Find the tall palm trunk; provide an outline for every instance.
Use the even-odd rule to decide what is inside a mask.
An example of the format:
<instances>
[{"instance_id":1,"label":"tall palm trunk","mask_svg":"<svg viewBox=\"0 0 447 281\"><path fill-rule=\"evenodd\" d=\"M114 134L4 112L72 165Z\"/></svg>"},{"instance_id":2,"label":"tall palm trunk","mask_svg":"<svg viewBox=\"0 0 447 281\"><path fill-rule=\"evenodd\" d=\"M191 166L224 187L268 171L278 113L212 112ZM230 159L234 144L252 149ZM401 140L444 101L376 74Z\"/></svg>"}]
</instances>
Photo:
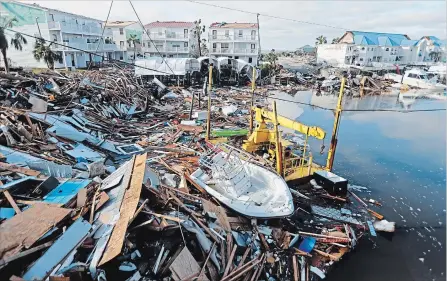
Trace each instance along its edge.
<instances>
[{"instance_id":1,"label":"tall palm trunk","mask_svg":"<svg viewBox=\"0 0 447 281\"><path fill-rule=\"evenodd\" d=\"M198 39L198 43L199 53L199 57L203 56L202 55L201 48L201 41L200 34L199 32Z\"/></svg>"},{"instance_id":2,"label":"tall palm trunk","mask_svg":"<svg viewBox=\"0 0 447 281\"><path fill-rule=\"evenodd\" d=\"M2 48L4 49L1 49L1 52L3 57L5 68L6 73L9 73L9 65L7 59L6 48Z\"/></svg>"}]
</instances>

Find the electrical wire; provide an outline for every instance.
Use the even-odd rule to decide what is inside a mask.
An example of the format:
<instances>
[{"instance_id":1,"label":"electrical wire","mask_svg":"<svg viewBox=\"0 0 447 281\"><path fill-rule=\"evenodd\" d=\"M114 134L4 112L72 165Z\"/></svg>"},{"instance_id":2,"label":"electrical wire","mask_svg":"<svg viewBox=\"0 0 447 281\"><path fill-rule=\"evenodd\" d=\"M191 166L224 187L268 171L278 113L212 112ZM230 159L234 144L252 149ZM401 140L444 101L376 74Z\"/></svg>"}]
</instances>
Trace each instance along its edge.
<instances>
[{"instance_id":1,"label":"electrical wire","mask_svg":"<svg viewBox=\"0 0 447 281\"><path fill-rule=\"evenodd\" d=\"M130 3L135 14L136 15L139 22L142 28L145 32L151 42L152 46L153 44L157 52L162 59L163 61L168 67L172 73L174 75L175 75L174 71L172 69L169 64L168 64L163 56L159 51L157 47L154 43L146 29L143 24L131 0L129 0L129 4Z\"/></svg>"},{"instance_id":2,"label":"electrical wire","mask_svg":"<svg viewBox=\"0 0 447 281\"><path fill-rule=\"evenodd\" d=\"M206 3L189 0L185 0L185 1L193 3L198 4L215 7L218 8L230 10L254 15L258 15L262 16L267 17L284 20L291 21L304 24L314 25L326 27L336 29L344 30L348 30L348 29L341 27L334 26L323 24L305 21L302 21L294 19L287 18L276 16L260 13L247 11L234 8L226 7L213 4Z\"/></svg>"},{"instance_id":3,"label":"electrical wire","mask_svg":"<svg viewBox=\"0 0 447 281\"><path fill-rule=\"evenodd\" d=\"M402 113L423 112L445 111L447 110L444 108L437 108L433 109L419 109L407 110L385 109L342 109L343 112L398 112ZM309 106L317 108L324 110L333 111L337 109L333 108L329 108L307 103L296 101L289 100L275 97L257 94L255 92L255 96L257 96L270 99L278 100L291 103Z\"/></svg>"},{"instance_id":4,"label":"electrical wire","mask_svg":"<svg viewBox=\"0 0 447 281\"><path fill-rule=\"evenodd\" d=\"M82 82L78 83L75 93L73 94L71 99L70 101L65 107L62 111L63 112L67 110L67 109L72 103L82 83L80 83ZM96 54L98 50L101 43L101 40L103 40L106 24L104 24L102 31L100 40L98 40L98 42L95 52ZM113 4L113 0L112 0L109 8L105 23L107 23L109 18L110 14ZM90 69L92 65L92 61L91 60L88 66L87 71L90 70ZM51 126L53 126L58 120L56 119ZM85 72L84 77L81 81L85 78L86 73Z\"/></svg>"},{"instance_id":5,"label":"electrical wire","mask_svg":"<svg viewBox=\"0 0 447 281\"><path fill-rule=\"evenodd\" d=\"M9 28L5 28L5 30L21 34L22 35L36 39L41 39L47 42L54 43L52 44L57 45L74 50L80 51L100 57L108 61L121 63L130 66L138 67L139 68L153 71L164 74L171 75L171 73L166 72L142 66L137 65L133 63L130 63L119 60L113 59L109 59L108 57L85 50L70 46L65 45L57 42L52 41L39 37L34 36L26 33L14 30Z\"/></svg>"}]
</instances>

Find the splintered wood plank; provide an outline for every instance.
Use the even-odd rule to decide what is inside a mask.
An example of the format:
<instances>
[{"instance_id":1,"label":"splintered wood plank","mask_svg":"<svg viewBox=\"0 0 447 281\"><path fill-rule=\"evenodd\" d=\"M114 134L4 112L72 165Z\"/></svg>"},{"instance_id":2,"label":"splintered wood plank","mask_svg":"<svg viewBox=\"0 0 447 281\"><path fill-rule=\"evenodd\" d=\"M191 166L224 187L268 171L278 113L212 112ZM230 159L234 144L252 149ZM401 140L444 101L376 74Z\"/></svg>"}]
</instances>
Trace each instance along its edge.
<instances>
[{"instance_id":1,"label":"splintered wood plank","mask_svg":"<svg viewBox=\"0 0 447 281\"><path fill-rule=\"evenodd\" d=\"M139 200L144 177L146 158L146 153L140 155L134 156L135 159L130 182L123 199L120 209L120 216L113 230L102 258L98 265L100 266L111 260L120 254L128 225L136 210Z\"/></svg>"},{"instance_id":2,"label":"splintered wood plank","mask_svg":"<svg viewBox=\"0 0 447 281\"><path fill-rule=\"evenodd\" d=\"M215 213L219 224L221 225L226 232L231 232L231 227L227 217L225 209L223 207L215 205L215 204L205 199L202 199L202 201L203 207L205 212L210 212Z\"/></svg>"},{"instance_id":3,"label":"splintered wood plank","mask_svg":"<svg viewBox=\"0 0 447 281\"><path fill-rule=\"evenodd\" d=\"M26 168L21 167L14 165L0 162L0 170L5 170L13 172L19 173L30 176L39 176L41 173L38 171Z\"/></svg>"},{"instance_id":4,"label":"splintered wood plank","mask_svg":"<svg viewBox=\"0 0 447 281\"><path fill-rule=\"evenodd\" d=\"M60 208L51 204L35 204L22 212L7 220L0 225L0 258L7 258L19 252L24 248L29 248L42 236L55 225L67 216L71 211L71 209Z\"/></svg>"},{"instance_id":5,"label":"splintered wood plank","mask_svg":"<svg viewBox=\"0 0 447 281\"><path fill-rule=\"evenodd\" d=\"M83 188L78 191L77 196L76 207L79 208L84 206L86 202L87 198L87 189L85 188Z\"/></svg>"},{"instance_id":6,"label":"splintered wood plank","mask_svg":"<svg viewBox=\"0 0 447 281\"><path fill-rule=\"evenodd\" d=\"M21 211L8 191L9 190L7 190L3 191L3 192L6 198L17 214L20 213L21 213Z\"/></svg>"}]
</instances>

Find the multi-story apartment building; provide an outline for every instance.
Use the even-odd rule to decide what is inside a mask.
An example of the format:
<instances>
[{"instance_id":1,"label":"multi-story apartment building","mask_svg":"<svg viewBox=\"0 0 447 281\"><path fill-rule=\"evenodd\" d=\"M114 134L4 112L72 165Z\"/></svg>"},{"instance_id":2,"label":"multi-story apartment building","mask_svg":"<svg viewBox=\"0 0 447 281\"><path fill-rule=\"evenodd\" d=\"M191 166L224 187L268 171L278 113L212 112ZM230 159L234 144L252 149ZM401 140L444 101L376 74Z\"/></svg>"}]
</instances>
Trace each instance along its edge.
<instances>
[{"instance_id":1,"label":"multi-story apartment building","mask_svg":"<svg viewBox=\"0 0 447 281\"><path fill-rule=\"evenodd\" d=\"M116 45L117 45L118 49L114 54L114 59L130 62L134 60L134 54L136 58L143 56L142 55L142 48L141 48L143 39L142 37L143 33L143 29L139 23L134 21L115 21L106 23L106 29L111 36L111 38ZM129 40L131 38L135 38L139 41ZM110 39L105 36L106 40Z\"/></svg>"},{"instance_id":2,"label":"multi-story apartment building","mask_svg":"<svg viewBox=\"0 0 447 281\"><path fill-rule=\"evenodd\" d=\"M193 28L196 25L192 22L162 21L155 21L144 26L148 34L144 33L143 36L143 44L142 49L145 57L155 57L159 56L168 57L187 58L193 56L194 51L197 46L197 40L194 36Z\"/></svg>"},{"instance_id":3,"label":"multi-story apartment building","mask_svg":"<svg viewBox=\"0 0 447 281\"><path fill-rule=\"evenodd\" d=\"M63 63L55 62L55 68L67 68L71 67L80 68L84 68L88 66L90 62L100 62L107 58L112 58L114 53L117 49L117 45L105 41L101 39L103 25L102 21L53 9L42 7L36 4L26 4L14 1L0 1L0 14L3 19L15 18L16 20L13 30L37 37L41 37L49 41L53 41L59 44L52 44L51 48L56 52L62 53ZM26 67L45 68L46 64L42 59L39 63L34 57L32 51L33 51L36 39L24 36L28 42L20 52L11 46L10 47L7 54L12 64ZM8 41L14 33L7 30L5 31ZM105 31L104 37L112 37L111 33Z\"/></svg>"},{"instance_id":4,"label":"multi-story apartment building","mask_svg":"<svg viewBox=\"0 0 447 281\"><path fill-rule=\"evenodd\" d=\"M236 59L241 59L246 61L252 65L256 65L258 60L258 52L259 48L258 41L258 24L254 23L214 23L210 25L208 38L209 46L209 52L210 56L215 58L220 57L228 57Z\"/></svg>"},{"instance_id":5,"label":"multi-story apartment building","mask_svg":"<svg viewBox=\"0 0 447 281\"><path fill-rule=\"evenodd\" d=\"M340 39L337 44L328 44L318 45L317 50L317 62L325 62L333 65L342 66L347 66L352 65L364 67L365 66L377 67L398 65L419 64L431 64L439 62L445 62L446 58L445 53L446 41L433 36L425 36L418 40L411 40L407 35L401 34L396 34L354 31L347 31Z\"/></svg>"}]
</instances>

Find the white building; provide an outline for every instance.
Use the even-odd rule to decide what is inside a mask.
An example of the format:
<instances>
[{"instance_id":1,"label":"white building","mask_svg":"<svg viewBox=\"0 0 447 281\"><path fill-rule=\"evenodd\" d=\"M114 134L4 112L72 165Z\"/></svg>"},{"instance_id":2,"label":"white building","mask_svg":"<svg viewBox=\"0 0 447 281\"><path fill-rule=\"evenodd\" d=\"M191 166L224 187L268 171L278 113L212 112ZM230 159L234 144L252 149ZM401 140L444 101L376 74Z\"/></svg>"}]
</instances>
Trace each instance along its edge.
<instances>
[{"instance_id":1,"label":"white building","mask_svg":"<svg viewBox=\"0 0 447 281\"><path fill-rule=\"evenodd\" d=\"M101 38L103 23L99 20L94 19L53 9L42 7L36 4L30 5L13 1L0 1L0 15L4 18L15 18L17 21L12 29L16 31L38 37L64 45L64 46L53 44L50 47L56 52L61 52L63 59L63 63L55 62L55 68L66 68L70 67L81 68L87 67L90 62L101 62L105 58L111 57L113 53L118 47L114 44L106 44ZM36 39L25 36L29 44L24 45L22 51L17 50L11 46L8 47L7 55L13 65L35 68L46 68L47 66L43 60L37 62L32 53ZM6 30L5 32L9 42L14 33ZM104 37L111 37L113 35L105 31ZM93 55L83 51L84 50L93 53Z\"/></svg>"},{"instance_id":2,"label":"white building","mask_svg":"<svg viewBox=\"0 0 447 281\"><path fill-rule=\"evenodd\" d=\"M227 57L237 59L241 59L248 62L252 65L257 65L258 59L258 52L259 48L258 43L258 24L254 23L214 23L210 25L208 38L209 46L209 55L214 58L223 57Z\"/></svg>"},{"instance_id":3,"label":"white building","mask_svg":"<svg viewBox=\"0 0 447 281\"><path fill-rule=\"evenodd\" d=\"M111 36L111 38L117 47L116 51L113 58L117 60L121 60L126 62L130 62L134 61L134 53L137 58L142 55L142 51L141 46L143 39L143 29L139 23L135 21L116 21L112 22L106 22L106 29ZM130 40L128 38L135 38L139 41ZM104 37L107 41L110 38Z\"/></svg>"},{"instance_id":4,"label":"white building","mask_svg":"<svg viewBox=\"0 0 447 281\"><path fill-rule=\"evenodd\" d=\"M441 61L445 61L445 40L440 40L433 36L429 36L423 37L419 40L411 40L407 35L401 34L377 33L371 32L347 31L336 44L323 44L317 46L317 62L325 62L332 65L341 66L346 66L353 65L363 67L394 67L394 65L423 64L433 64ZM434 55L435 51L437 55Z\"/></svg>"},{"instance_id":5,"label":"white building","mask_svg":"<svg viewBox=\"0 0 447 281\"><path fill-rule=\"evenodd\" d=\"M186 58L193 57L194 50L197 46L197 39L194 37L193 28L195 26L193 22L164 21L166 22L157 21L145 25L145 28L149 36L145 33L143 35L143 44L142 49L145 57L158 57L160 56L174 58Z\"/></svg>"}]
</instances>

